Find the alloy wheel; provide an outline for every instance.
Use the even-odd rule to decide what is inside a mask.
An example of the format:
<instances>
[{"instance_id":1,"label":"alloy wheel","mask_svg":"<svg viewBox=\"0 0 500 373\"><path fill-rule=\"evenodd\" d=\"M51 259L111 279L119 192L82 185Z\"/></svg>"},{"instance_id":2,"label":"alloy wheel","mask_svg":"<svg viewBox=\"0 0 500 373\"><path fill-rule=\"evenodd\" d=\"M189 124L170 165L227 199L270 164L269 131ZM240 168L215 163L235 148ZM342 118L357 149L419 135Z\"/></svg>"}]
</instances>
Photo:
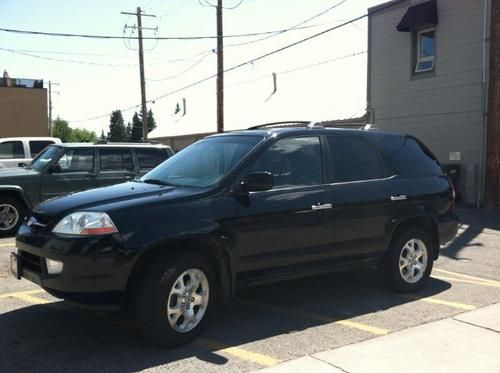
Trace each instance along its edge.
<instances>
[{"instance_id":1,"label":"alloy wheel","mask_svg":"<svg viewBox=\"0 0 500 373\"><path fill-rule=\"evenodd\" d=\"M416 283L423 277L427 268L428 260L428 251L424 242L418 239L410 239L403 247L400 253L399 262L399 268L402 278L408 283Z\"/></svg>"}]
</instances>

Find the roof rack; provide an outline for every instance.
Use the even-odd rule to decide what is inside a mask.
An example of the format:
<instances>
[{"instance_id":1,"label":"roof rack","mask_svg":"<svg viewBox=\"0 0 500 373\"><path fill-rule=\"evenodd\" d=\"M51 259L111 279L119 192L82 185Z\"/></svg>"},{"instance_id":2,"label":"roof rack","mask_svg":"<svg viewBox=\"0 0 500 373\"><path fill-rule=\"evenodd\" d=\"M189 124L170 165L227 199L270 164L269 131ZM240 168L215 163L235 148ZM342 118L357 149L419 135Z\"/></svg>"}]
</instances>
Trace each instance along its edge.
<instances>
[{"instance_id":1,"label":"roof rack","mask_svg":"<svg viewBox=\"0 0 500 373\"><path fill-rule=\"evenodd\" d=\"M155 140L139 142L109 142L106 140L99 140L95 142L94 141L94 145L107 145L105 144L114 145L145 145L149 144L153 145L157 145L161 144L161 143Z\"/></svg>"},{"instance_id":2,"label":"roof rack","mask_svg":"<svg viewBox=\"0 0 500 373\"><path fill-rule=\"evenodd\" d=\"M317 122L309 121L280 121L278 122L272 122L258 125L247 128L249 130L259 129L269 127L303 127L310 128L322 126Z\"/></svg>"}]
</instances>

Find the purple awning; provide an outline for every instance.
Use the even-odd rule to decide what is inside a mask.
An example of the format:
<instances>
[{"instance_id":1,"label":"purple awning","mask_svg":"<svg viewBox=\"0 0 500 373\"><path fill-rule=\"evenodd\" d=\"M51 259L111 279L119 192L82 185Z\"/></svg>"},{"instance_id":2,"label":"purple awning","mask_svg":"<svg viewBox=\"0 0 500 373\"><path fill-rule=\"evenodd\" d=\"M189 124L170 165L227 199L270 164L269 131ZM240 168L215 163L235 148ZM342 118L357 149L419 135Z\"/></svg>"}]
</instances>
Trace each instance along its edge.
<instances>
[{"instance_id":1,"label":"purple awning","mask_svg":"<svg viewBox=\"0 0 500 373\"><path fill-rule=\"evenodd\" d=\"M408 32L412 29L422 26L427 25L436 25L438 22L437 11L437 7L436 0L432 0L413 6L409 7L407 11L397 26L397 30L403 32Z\"/></svg>"}]
</instances>

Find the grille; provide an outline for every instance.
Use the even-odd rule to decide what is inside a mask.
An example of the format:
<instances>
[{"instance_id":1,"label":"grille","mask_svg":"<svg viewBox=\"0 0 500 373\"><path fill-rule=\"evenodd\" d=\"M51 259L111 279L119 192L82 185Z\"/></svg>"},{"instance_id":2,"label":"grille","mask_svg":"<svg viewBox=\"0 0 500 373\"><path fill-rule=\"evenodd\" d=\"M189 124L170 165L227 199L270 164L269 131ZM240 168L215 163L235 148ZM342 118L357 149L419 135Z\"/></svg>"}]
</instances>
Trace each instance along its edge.
<instances>
[{"instance_id":1,"label":"grille","mask_svg":"<svg viewBox=\"0 0 500 373\"><path fill-rule=\"evenodd\" d=\"M26 268L34 272L41 274L42 272L42 258L36 255L23 251L20 250L19 253L22 268Z\"/></svg>"}]
</instances>

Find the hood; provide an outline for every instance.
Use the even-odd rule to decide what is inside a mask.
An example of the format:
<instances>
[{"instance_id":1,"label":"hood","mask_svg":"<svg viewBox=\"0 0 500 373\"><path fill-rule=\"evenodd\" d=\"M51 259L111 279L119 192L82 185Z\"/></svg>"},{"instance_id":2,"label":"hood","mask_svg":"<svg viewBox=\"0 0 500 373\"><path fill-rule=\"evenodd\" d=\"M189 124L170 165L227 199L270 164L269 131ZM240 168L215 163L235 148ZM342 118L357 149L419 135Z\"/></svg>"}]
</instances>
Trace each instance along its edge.
<instances>
[{"instance_id":1,"label":"hood","mask_svg":"<svg viewBox=\"0 0 500 373\"><path fill-rule=\"evenodd\" d=\"M0 169L0 179L6 177L21 177L26 176L39 175L39 171L27 168L17 167L15 168L6 168Z\"/></svg>"},{"instance_id":2,"label":"hood","mask_svg":"<svg viewBox=\"0 0 500 373\"><path fill-rule=\"evenodd\" d=\"M36 206L33 210L35 213L51 217L61 214L84 210L90 210L107 212L111 209L116 208L125 208L133 205L137 203L145 203L149 202L154 203L162 201L166 199L172 199L200 193L201 189L168 186L164 186L139 182L127 182L120 184L76 193L72 193L65 196L48 200Z\"/></svg>"}]
</instances>

